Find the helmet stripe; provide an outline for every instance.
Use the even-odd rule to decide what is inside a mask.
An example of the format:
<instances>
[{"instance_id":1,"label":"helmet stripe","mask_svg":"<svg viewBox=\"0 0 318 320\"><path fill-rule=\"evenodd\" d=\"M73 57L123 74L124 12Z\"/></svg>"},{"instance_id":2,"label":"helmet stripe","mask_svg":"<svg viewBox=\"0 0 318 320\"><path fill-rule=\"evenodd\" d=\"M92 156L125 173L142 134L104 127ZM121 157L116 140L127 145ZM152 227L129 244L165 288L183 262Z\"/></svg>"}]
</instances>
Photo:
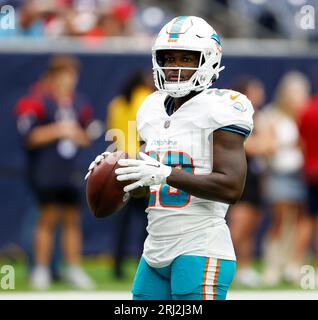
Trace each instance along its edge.
<instances>
[{"instance_id":1,"label":"helmet stripe","mask_svg":"<svg viewBox=\"0 0 318 320\"><path fill-rule=\"evenodd\" d=\"M180 31L184 22L188 17L189 16L180 16L178 17L177 17L171 28L170 32L169 33L169 37L168 42L176 42L178 39Z\"/></svg>"},{"instance_id":2,"label":"helmet stripe","mask_svg":"<svg viewBox=\"0 0 318 320\"><path fill-rule=\"evenodd\" d=\"M212 39L216 41L219 45L221 45L221 41L219 36L215 33L214 33L211 38Z\"/></svg>"}]
</instances>

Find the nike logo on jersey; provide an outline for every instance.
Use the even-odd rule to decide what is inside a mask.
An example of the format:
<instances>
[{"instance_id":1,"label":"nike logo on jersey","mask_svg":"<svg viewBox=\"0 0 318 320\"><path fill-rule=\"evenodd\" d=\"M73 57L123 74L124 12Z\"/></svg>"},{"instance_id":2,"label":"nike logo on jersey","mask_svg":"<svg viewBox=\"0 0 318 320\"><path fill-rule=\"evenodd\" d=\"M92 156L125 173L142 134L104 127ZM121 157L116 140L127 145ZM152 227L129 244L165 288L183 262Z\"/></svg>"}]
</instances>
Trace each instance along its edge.
<instances>
[{"instance_id":1,"label":"nike logo on jersey","mask_svg":"<svg viewBox=\"0 0 318 320\"><path fill-rule=\"evenodd\" d=\"M235 100L240 94L241 93L234 95L230 95L230 98L233 100Z\"/></svg>"}]
</instances>

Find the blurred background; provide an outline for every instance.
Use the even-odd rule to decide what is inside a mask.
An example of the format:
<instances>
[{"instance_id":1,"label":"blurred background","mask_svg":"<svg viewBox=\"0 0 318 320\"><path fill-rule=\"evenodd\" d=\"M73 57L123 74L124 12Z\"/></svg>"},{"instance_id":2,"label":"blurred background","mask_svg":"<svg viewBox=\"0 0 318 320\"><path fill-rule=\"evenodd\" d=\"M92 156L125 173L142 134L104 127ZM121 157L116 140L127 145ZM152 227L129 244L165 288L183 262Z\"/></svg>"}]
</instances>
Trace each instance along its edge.
<instances>
[{"instance_id":1,"label":"blurred background","mask_svg":"<svg viewBox=\"0 0 318 320\"><path fill-rule=\"evenodd\" d=\"M15 266L16 276L15 290L26 291L38 289L53 290L91 289L113 291L129 291L145 237L145 201L139 200L132 203L123 211L103 220L96 220L86 206L84 177L88 166L94 157L106 149L105 131L112 128L120 128L127 133L127 121L132 120L143 98L154 89L152 81L151 46L156 35L164 24L177 15L195 15L206 19L220 35L223 48L223 64L225 68L214 87L238 90L247 95L255 107L255 131L246 144L249 170L245 190L240 202L231 208L227 216L238 258L238 270L231 290L248 289L301 289L301 266L306 265L316 266L317 258L318 166L317 146L318 108L318 0L183 0L177 1L109 0L13 0L0 2L0 151L0 266L8 264ZM35 268L48 263L51 277L49 282L41 267L34 276ZM72 176L72 186L64 186L63 176ZM56 191L61 184L66 188L52 198L52 188ZM46 125L46 132L33 134L42 125ZM315 285L318 289L318 268ZM73 268L65 272L66 265Z\"/></svg>"}]
</instances>

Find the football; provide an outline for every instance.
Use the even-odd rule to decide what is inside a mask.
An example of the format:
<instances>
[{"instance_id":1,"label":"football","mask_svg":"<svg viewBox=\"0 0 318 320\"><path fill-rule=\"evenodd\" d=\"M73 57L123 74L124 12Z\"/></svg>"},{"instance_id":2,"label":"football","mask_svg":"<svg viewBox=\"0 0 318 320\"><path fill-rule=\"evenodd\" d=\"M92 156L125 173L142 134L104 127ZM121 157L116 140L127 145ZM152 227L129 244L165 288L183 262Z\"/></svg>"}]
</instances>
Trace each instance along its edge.
<instances>
[{"instance_id":1,"label":"football","mask_svg":"<svg viewBox=\"0 0 318 320\"><path fill-rule=\"evenodd\" d=\"M88 205L92 213L98 218L106 217L122 209L129 200L129 195L123 191L124 186L131 183L127 181L123 182L118 181L116 177L115 170L119 167L118 161L119 159L128 158L128 154L122 151L118 151L110 154L97 165L93 169L87 180L86 187L86 197Z\"/></svg>"}]
</instances>

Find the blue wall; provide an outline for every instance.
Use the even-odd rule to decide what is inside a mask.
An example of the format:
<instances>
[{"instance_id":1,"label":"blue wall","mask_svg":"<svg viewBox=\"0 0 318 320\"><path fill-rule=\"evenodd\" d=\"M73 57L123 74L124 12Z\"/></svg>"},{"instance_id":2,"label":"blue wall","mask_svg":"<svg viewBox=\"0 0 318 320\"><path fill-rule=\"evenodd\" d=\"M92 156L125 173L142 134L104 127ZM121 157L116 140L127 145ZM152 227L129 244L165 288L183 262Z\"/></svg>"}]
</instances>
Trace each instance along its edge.
<instances>
[{"instance_id":1,"label":"blue wall","mask_svg":"<svg viewBox=\"0 0 318 320\"><path fill-rule=\"evenodd\" d=\"M13 108L18 98L27 92L29 85L36 80L45 68L49 56L45 54L0 54L0 158L0 250L11 244L23 245L30 240L30 234L26 232L24 226L32 208L33 201L24 179L25 161L25 154L19 142L19 137L16 130ZM82 54L78 56L82 62L81 77L79 85L79 90L88 96L94 108L96 117L104 122L106 115L106 107L111 98L117 94L125 80L133 71L141 69L146 70L151 68L151 57L147 55L122 55ZM226 67L217 83L217 87L228 87L239 76L247 74L257 76L264 82L267 92L267 100L271 99L275 87L281 76L287 71L296 69L305 73L313 83L317 83L318 58L299 57L295 58L281 57L274 58L246 57L225 57L222 62ZM83 209L84 253L113 252L115 225L118 221L115 215L108 219L102 220L97 220L88 212L83 192ZM127 252L135 253L141 245L140 237L142 225L141 216L136 214L130 232L130 240L127 245ZM106 148L101 136L86 153L81 162L83 166L83 173L94 156Z\"/></svg>"}]
</instances>

